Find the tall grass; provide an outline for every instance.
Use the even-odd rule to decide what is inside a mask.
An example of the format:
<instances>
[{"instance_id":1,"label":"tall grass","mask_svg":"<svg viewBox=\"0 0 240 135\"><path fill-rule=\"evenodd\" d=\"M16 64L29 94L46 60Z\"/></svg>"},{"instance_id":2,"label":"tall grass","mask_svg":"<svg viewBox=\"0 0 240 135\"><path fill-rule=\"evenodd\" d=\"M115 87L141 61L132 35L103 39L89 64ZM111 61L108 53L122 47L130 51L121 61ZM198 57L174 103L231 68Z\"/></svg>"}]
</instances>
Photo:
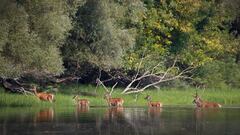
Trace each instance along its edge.
<instances>
[{"instance_id":1,"label":"tall grass","mask_svg":"<svg viewBox=\"0 0 240 135\"><path fill-rule=\"evenodd\" d=\"M205 90L189 88L190 89L169 89L165 88L160 90L148 90L138 94L126 95L121 94L122 89L117 89L112 92L112 97L122 97L124 100L124 106L146 106L147 102L144 98L147 94L151 95L153 101L161 101L165 105L181 105L185 106L188 105L192 105L193 96L197 90L199 95L205 100L216 102L218 102L224 105L240 105L240 90L234 89L217 90L211 89L207 89ZM73 95L79 94L81 92L89 92L94 93L96 89L97 96L98 97L84 96L80 96L81 98L85 98L89 100L91 106L107 106L106 102L103 98L105 91L102 87L96 88L92 86L80 85L73 85L69 86L60 86L59 91L55 94L56 102L52 103L41 101L35 96L27 96L23 95L6 93L0 88L0 106L60 106L69 107L74 106L74 100L72 99Z\"/></svg>"}]
</instances>

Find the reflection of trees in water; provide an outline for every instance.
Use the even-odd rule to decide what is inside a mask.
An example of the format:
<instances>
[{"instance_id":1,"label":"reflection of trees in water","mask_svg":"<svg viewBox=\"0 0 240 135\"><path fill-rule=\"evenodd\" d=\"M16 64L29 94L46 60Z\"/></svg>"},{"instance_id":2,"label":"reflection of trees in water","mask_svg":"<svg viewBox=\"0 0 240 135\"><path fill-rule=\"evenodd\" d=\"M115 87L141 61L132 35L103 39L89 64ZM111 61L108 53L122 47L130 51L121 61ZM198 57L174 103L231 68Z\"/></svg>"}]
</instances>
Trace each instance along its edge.
<instances>
[{"instance_id":1,"label":"reflection of trees in water","mask_svg":"<svg viewBox=\"0 0 240 135\"><path fill-rule=\"evenodd\" d=\"M195 135L204 135L212 131L216 131L220 130L221 127L226 127L220 122L216 122L216 124L212 125L210 125L210 121L213 121L218 120L221 112L220 109L216 108L203 108L205 109L199 108L195 108L194 112L195 124Z\"/></svg>"},{"instance_id":2,"label":"reflection of trees in water","mask_svg":"<svg viewBox=\"0 0 240 135\"><path fill-rule=\"evenodd\" d=\"M129 109L127 107L122 113L121 111L120 115L116 115L111 111L107 111L108 115L113 116L108 119L102 122L102 123L106 125L102 127L102 129L106 129L109 131L106 133L112 133L117 134L118 132L132 134L136 135L139 134L152 135L161 133L166 134L179 134L190 135L194 133L195 133L195 131L194 126L195 126L192 115L191 117L192 111L193 110L183 110L185 109L179 110L169 109L168 108L166 112L163 111L164 108L150 108L146 109L138 108L133 108Z\"/></svg>"},{"instance_id":3,"label":"reflection of trees in water","mask_svg":"<svg viewBox=\"0 0 240 135\"><path fill-rule=\"evenodd\" d=\"M99 127L100 131L99 134L107 134L105 135L114 134L116 135L121 134L135 134L135 125L130 122L132 121L128 121L127 116L126 118L127 113L127 109L122 107L109 107L111 108L107 108L102 119L101 127Z\"/></svg>"},{"instance_id":4,"label":"reflection of trees in water","mask_svg":"<svg viewBox=\"0 0 240 135\"><path fill-rule=\"evenodd\" d=\"M80 133L101 134L108 135L112 134L117 135L127 134L136 135L144 135L167 134L192 135L192 134L199 135L205 135L215 133L221 134L221 133L229 131L232 127L228 127L229 129L225 131L226 126L227 126L225 121L218 121L222 118L226 118L225 113L222 113L221 110L215 109L206 109L200 110L172 108L136 108L131 108L115 107L107 108L95 109L83 108L75 107L74 117L70 116L69 121L74 121L68 126L72 128L76 133ZM59 119L60 121L55 122L62 122L67 120ZM64 129L66 128L62 127Z\"/></svg>"},{"instance_id":5,"label":"reflection of trees in water","mask_svg":"<svg viewBox=\"0 0 240 135\"><path fill-rule=\"evenodd\" d=\"M75 110L75 116L76 124L76 128L80 128L82 124L81 123L79 120L81 116L88 113L89 111L89 106L86 106L76 105Z\"/></svg>"},{"instance_id":6,"label":"reflection of trees in water","mask_svg":"<svg viewBox=\"0 0 240 135\"><path fill-rule=\"evenodd\" d=\"M133 112L135 113L131 113L131 110L129 110L129 115L127 116L131 116L127 119L135 126L135 129L138 133L143 134L149 135L156 134L160 131L159 130L163 128L164 126L164 122L161 118L162 108L149 107L147 110L143 109L137 109Z\"/></svg>"},{"instance_id":7,"label":"reflection of trees in water","mask_svg":"<svg viewBox=\"0 0 240 135\"><path fill-rule=\"evenodd\" d=\"M161 109L159 108L154 108L146 110L141 108L130 108L132 109L125 108L113 107L107 109L101 122L101 124L99 128L98 127L99 134L129 134L133 135L144 134L149 135L151 132L148 131L154 131L151 133L157 133L157 131L161 125L163 125L164 124L160 121L160 117Z\"/></svg>"},{"instance_id":8,"label":"reflection of trees in water","mask_svg":"<svg viewBox=\"0 0 240 135\"><path fill-rule=\"evenodd\" d=\"M48 108L39 110L39 108L31 108L31 111L27 109L17 109L11 110L8 109L0 110L0 130L0 134L15 134L19 132L19 134L41 134L42 132L66 134L111 135L109 134L120 135L126 134L133 135L153 135L158 134L173 135L177 134L178 135L221 135L225 134L230 135L237 135L239 132L240 109L234 109L230 110L226 109L203 109L197 110L182 108L163 108L158 110L155 108L103 108L78 108L77 106L74 108Z\"/></svg>"}]
</instances>

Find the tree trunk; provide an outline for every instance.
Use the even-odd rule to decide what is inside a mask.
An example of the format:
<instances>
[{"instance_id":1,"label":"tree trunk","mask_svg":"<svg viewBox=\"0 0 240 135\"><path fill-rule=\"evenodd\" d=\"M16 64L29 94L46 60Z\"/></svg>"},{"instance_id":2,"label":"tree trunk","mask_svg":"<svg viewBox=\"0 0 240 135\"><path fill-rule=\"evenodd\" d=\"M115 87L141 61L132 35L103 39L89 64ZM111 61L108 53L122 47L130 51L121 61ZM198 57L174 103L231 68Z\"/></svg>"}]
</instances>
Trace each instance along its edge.
<instances>
[{"instance_id":1,"label":"tree trunk","mask_svg":"<svg viewBox=\"0 0 240 135\"><path fill-rule=\"evenodd\" d=\"M238 64L240 64L240 53L239 51L236 55L235 63Z\"/></svg>"}]
</instances>

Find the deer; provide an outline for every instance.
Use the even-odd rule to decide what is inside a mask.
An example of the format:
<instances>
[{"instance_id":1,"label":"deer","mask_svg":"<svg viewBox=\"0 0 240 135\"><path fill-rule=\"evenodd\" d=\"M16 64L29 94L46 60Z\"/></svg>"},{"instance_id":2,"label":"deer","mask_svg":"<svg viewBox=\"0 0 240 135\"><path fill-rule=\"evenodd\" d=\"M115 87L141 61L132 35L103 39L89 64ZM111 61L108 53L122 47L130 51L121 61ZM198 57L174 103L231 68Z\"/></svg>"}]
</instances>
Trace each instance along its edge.
<instances>
[{"instance_id":1,"label":"deer","mask_svg":"<svg viewBox=\"0 0 240 135\"><path fill-rule=\"evenodd\" d=\"M43 101L48 101L52 103L53 102L55 102L55 98L53 94L44 92L37 92L37 90L36 86L33 86L33 88L29 90L32 90L34 92L35 96L39 97L37 98Z\"/></svg>"},{"instance_id":2,"label":"deer","mask_svg":"<svg viewBox=\"0 0 240 135\"><path fill-rule=\"evenodd\" d=\"M110 94L108 93L107 92L104 96L104 98L107 102L109 107L115 107L113 106L118 107L122 107L124 102L124 99L122 98L112 98Z\"/></svg>"},{"instance_id":3,"label":"deer","mask_svg":"<svg viewBox=\"0 0 240 135\"><path fill-rule=\"evenodd\" d=\"M223 106L221 104L213 102L204 101L199 97L201 96L198 96L197 92L196 95L193 95L194 99L193 102L196 106L198 108L220 108Z\"/></svg>"},{"instance_id":4,"label":"deer","mask_svg":"<svg viewBox=\"0 0 240 135\"><path fill-rule=\"evenodd\" d=\"M152 99L150 95L148 95L143 99L146 99L148 102L148 106L151 107L162 107L162 103L158 101L152 101Z\"/></svg>"},{"instance_id":5,"label":"deer","mask_svg":"<svg viewBox=\"0 0 240 135\"><path fill-rule=\"evenodd\" d=\"M89 101L88 99L80 99L78 95L76 95L72 98L74 99L76 104L80 107L89 107L90 102Z\"/></svg>"}]
</instances>

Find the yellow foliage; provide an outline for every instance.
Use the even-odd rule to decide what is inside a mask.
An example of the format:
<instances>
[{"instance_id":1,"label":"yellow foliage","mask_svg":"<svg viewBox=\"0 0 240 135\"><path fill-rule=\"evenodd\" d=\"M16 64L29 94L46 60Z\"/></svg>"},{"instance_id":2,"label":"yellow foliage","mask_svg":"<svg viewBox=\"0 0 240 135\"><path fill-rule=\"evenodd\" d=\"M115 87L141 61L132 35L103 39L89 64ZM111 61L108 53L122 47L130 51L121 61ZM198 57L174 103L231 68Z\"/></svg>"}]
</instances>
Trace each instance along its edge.
<instances>
[{"instance_id":1,"label":"yellow foliage","mask_svg":"<svg viewBox=\"0 0 240 135\"><path fill-rule=\"evenodd\" d=\"M208 49L211 50L215 50L220 51L224 50L223 45L222 46L221 42L219 38L211 37L205 38L207 37L203 37L202 39L205 43L206 44Z\"/></svg>"},{"instance_id":2,"label":"yellow foliage","mask_svg":"<svg viewBox=\"0 0 240 135\"><path fill-rule=\"evenodd\" d=\"M199 10L198 9L202 6L202 1L196 0L176 0L177 5L180 5L176 7L177 11L183 14L190 14L195 12Z\"/></svg>"}]
</instances>

